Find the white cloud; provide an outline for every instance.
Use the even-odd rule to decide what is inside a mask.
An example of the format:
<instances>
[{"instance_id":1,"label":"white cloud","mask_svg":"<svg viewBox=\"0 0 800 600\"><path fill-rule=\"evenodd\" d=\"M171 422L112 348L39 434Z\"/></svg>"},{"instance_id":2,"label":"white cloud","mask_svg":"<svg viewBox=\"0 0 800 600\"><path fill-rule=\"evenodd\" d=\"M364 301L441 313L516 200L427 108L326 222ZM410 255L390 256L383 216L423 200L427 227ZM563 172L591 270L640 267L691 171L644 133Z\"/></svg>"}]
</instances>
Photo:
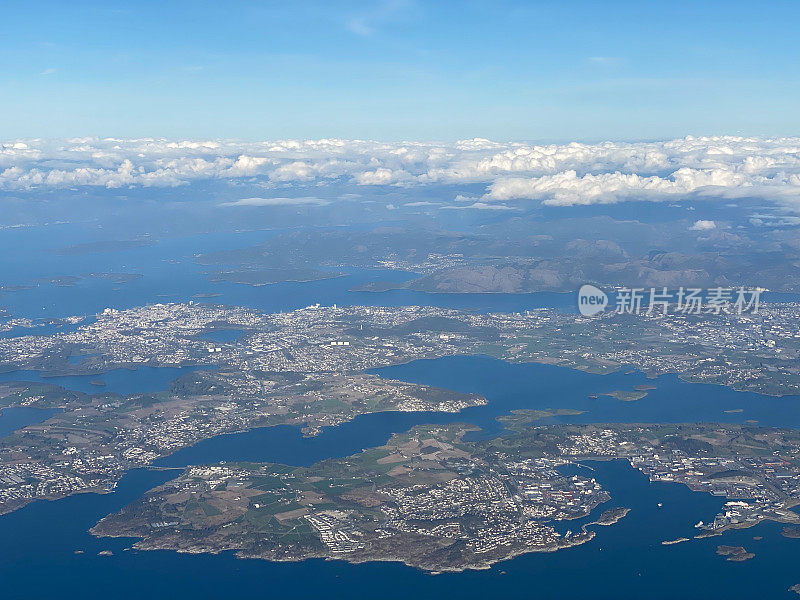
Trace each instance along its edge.
<instances>
[{"instance_id":1,"label":"white cloud","mask_svg":"<svg viewBox=\"0 0 800 600\"><path fill-rule=\"evenodd\" d=\"M361 185L386 185L392 183L394 180L394 174L391 169L383 168L379 168L372 171L366 171L356 174L355 177L356 181Z\"/></svg>"},{"instance_id":2,"label":"white cloud","mask_svg":"<svg viewBox=\"0 0 800 600\"><path fill-rule=\"evenodd\" d=\"M513 210L513 208L503 204L499 203L476 202L466 205L447 205L442 207L443 211L448 209L457 210L474 209L481 210L497 210L502 211L509 210Z\"/></svg>"},{"instance_id":3,"label":"white cloud","mask_svg":"<svg viewBox=\"0 0 800 600\"><path fill-rule=\"evenodd\" d=\"M176 186L204 180L254 180L270 187L289 188L299 185L324 185L334 180L364 186L470 185L470 191L457 201L488 206L510 200L541 202L550 205L581 205L642 200L678 202L699 197L720 197L727 202L741 197L760 197L800 212L800 138L689 137L661 142L536 145L498 142L477 138L448 144L417 142L382 143L373 141L332 139L241 142L218 140L172 140L153 138L128 139L87 137L62 140L26 139L0 143L0 190L94 186L113 188L129 186Z\"/></svg>"},{"instance_id":4,"label":"white cloud","mask_svg":"<svg viewBox=\"0 0 800 600\"><path fill-rule=\"evenodd\" d=\"M319 198L309 197L298 197L294 198L280 197L273 197L269 198L259 197L251 197L229 202L221 203L220 206L230 207L237 206L280 206L303 205L316 205L323 206L331 203L330 202Z\"/></svg>"},{"instance_id":5,"label":"white cloud","mask_svg":"<svg viewBox=\"0 0 800 600\"><path fill-rule=\"evenodd\" d=\"M502 178L490 185L486 198L500 200L525 198L540 199L547 205L581 205L614 203L625 200L671 200L677 196L700 192L708 194L723 194L732 189L752 188L755 182L741 174L720 169L698 170L683 167L667 177L653 176L643 176L633 173L614 172L579 176L574 169L551 175L528 178Z\"/></svg>"},{"instance_id":6,"label":"white cloud","mask_svg":"<svg viewBox=\"0 0 800 600\"><path fill-rule=\"evenodd\" d=\"M716 225L715 221L711 220L696 220L689 230L698 231L708 231L716 229Z\"/></svg>"},{"instance_id":7,"label":"white cloud","mask_svg":"<svg viewBox=\"0 0 800 600\"><path fill-rule=\"evenodd\" d=\"M752 225L760 227L796 227L800 226L800 216L784 215L756 214L751 216L749 220Z\"/></svg>"},{"instance_id":8,"label":"white cloud","mask_svg":"<svg viewBox=\"0 0 800 600\"><path fill-rule=\"evenodd\" d=\"M270 173L270 179L274 181L284 182L299 181L308 181L314 179L315 175L315 171L313 167L304 161L295 161L290 163L279 166Z\"/></svg>"}]
</instances>

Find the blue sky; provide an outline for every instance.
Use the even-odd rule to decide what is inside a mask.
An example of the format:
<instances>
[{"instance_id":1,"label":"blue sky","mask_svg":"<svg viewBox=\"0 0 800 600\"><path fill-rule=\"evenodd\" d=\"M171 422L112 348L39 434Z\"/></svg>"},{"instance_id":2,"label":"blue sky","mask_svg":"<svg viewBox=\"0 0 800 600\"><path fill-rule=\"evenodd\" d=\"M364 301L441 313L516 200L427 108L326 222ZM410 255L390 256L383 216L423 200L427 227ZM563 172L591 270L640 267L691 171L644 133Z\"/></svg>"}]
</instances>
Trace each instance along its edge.
<instances>
[{"instance_id":1,"label":"blue sky","mask_svg":"<svg viewBox=\"0 0 800 600\"><path fill-rule=\"evenodd\" d=\"M800 3L779 1L611 2L435 2L391 0L375 2L49 2L6 3L0 23L0 138L97 135L259 139L340 137L347 138L435 140L481 137L502 140L547 141L668 138L694 134L800 135L800 54L797 43Z\"/></svg>"}]
</instances>

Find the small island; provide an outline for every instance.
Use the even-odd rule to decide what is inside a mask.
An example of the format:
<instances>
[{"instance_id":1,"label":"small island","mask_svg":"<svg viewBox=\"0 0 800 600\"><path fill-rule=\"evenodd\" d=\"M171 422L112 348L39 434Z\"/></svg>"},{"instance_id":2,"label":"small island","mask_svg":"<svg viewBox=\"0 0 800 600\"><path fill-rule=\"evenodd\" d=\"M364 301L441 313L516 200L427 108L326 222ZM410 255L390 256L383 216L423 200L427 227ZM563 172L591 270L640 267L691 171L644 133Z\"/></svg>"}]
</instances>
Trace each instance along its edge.
<instances>
[{"instance_id":1,"label":"small island","mask_svg":"<svg viewBox=\"0 0 800 600\"><path fill-rule=\"evenodd\" d=\"M497 417L496 420L504 425L505 428L512 431L518 431L523 429L532 423L553 417L568 416L575 416L584 414L584 411L571 409L544 409L540 410L534 409L519 409L512 410L510 414Z\"/></svg>"},{"instance_id":2,"label":"small island","mask_svg":"<svg viewBox=\"0 0 800 600\"><path fill-rule=\"evenodd\" d=\"M794 539L800 539L800 528L796 527L783 527L781 534L784 537Z\"/></svg>"},{"instance_id":3,"label":"small island","mask_svg":"<svg viewBox=\"0 0 800 600\"><path fill-rule=\"evenodd\" d=\"M647 391L634 389L635 390L617 390L603 394L601 395L612 397L623 402L632 402L637 401L647 396Z\"/></svg>"},{"instance_id":4,"label":"small island","mask_svg":"<svg viewBox=\"0 0 800 600\"><path fill-rule=\"evenodd\" d=\"M249 285L257 287L286 282L301 283L325 280L344 276L346 273L331 271L324 271L316 269L300 268L271 268L267 269L246 269L214 272L207 275L212 283L231 283Z\"/></svg>"},{"instance_id":5,"label":"small island","mask_svg":"<svg viewBox=\"0 0 800 600\"><path fill-rule=\"evenodd\" d=\"M739 546L719 545L716 551L718 555L726 557L726 560L733 562L742 562L754 558L755 554L749 552L743 547Z\"/></svg>"},{"instance_id":6,"label":"small island","mask_svg":"<svg viewBox=\"0 0 800 600\"><path fill-rule=\"evenodd\" d=\"M630 512L631 508L616 507L618 508L609 509L605 511L599 516L597 520L589 524L594 524L604 526L609 526L615 524L625 517Z\"/></svg>"},{"instance_id":7,"label":"small island","mask_svg":"<svg viewBox=\"0 0 800 600\"><path fill-rule=\"evenodd\" d=\"M666 546L679 544L690 541L690 539L685 537L680 537L680 538L669 540L662 541L661 543Z\"/></svg>"}]
</instances>

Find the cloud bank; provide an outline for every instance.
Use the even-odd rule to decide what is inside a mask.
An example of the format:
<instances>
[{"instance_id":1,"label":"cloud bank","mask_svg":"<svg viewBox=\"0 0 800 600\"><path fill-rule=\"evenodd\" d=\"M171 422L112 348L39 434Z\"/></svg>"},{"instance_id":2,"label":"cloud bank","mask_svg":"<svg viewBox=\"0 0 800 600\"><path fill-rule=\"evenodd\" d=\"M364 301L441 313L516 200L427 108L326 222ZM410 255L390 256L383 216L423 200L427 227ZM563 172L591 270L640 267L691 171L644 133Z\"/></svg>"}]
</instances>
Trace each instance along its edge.
<instances>
[{"instance_id":1,"label":"cloud bank","mask_svg":"<svg viewBox=\"0 0 800 600\"><path fill-rule=\"evenodd\" d=\"M283 197L251 197L241 199L234 201L221 203L220 206L232 207L239 206L287 206L316 205L323 206L329 204L329 201L313 197L297 197L293 198Z\"/></svg>"},{"instance_id":2,"label":"cloud bank","mask_svg":"<svg viewBox=\"0 0 800 600\"><path fill-rule=\"evenodd\" d=\"M504 206L503 202L531 200L558 206L598 204L640 200L671 201L701 197L741 198L750 197L766 198L794 208L800 207L800 138L689 137L660 142L540 145L494 142L480 138L447 144L413 142L391 143L337 139L248 142L222 141L178 141L152 138L140 139L88 138L62 140L29 139L0 143L0 190L10 191L43 188L177 186L205 180L254 181L276 188L338 182L366 186L410 187L437 184L483 184L485 193L476 200L476 207Z\"/></svg>"}]
</instances>

